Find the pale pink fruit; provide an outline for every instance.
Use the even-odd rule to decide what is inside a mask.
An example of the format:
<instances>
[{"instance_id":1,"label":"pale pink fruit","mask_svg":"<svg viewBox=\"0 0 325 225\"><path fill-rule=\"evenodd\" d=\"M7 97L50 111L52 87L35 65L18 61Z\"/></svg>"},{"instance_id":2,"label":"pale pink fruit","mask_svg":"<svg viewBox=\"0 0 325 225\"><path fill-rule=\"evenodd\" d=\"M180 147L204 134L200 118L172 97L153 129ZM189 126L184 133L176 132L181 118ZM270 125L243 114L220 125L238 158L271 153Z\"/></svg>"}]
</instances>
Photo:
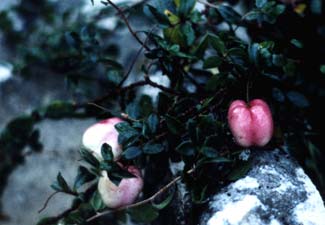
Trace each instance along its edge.
<instances>
[{"instance_id":1,"label":"pale pink fruit","mask_svg":"<svg viewBox=\"0 0 325 225\"><path fill-rule=\"evenodd\" d=\"M83 135L83 137L82 141L84 146L89 150L93 152L95 156L99 159L102 159L101 152L101 146L105 143L109 144L111 146L114 157L114 159L118 159L122 152L122 147L119 145L118 140L118 132L115 128L115 125L124 121L119 118L114 117L116 118L111 118L104 120L101 121L93 125L87 129Z\"/></svg>"},{"instance_id":2,"label":"pale pink fruit","mask_svg":"<svg viewBox=\"0 0 325 225\"><path fill-rule=\"evenodd\" d=\"M235 140L239 145L243 147L258 146L264 146L269 142L272 137L273 131L273 121L271 111L267 103L259 99L255 99L250 102L248 106L246 102L241 100L237 100L231 103L228 112L228 121L230 128Z\"/></svg>"},{"instance_id":3,"label":"pale pink fruit","mask_svg":"<svg viewBox=\"0 0 325 225\"><path fill-rule=\"evenodd\" d=\"M130 173L136 176L132 178L123 178L117 187L108 177L106 171L102 171L102 176L99 180L98 185L98 190L105 205L110 208L118 208L124 206L130 205L135 201L139 194L142 190L143 186L143 180L140 172L137 168L133 166L129 166L127 169Z\"/></svg>"}]
</instances>

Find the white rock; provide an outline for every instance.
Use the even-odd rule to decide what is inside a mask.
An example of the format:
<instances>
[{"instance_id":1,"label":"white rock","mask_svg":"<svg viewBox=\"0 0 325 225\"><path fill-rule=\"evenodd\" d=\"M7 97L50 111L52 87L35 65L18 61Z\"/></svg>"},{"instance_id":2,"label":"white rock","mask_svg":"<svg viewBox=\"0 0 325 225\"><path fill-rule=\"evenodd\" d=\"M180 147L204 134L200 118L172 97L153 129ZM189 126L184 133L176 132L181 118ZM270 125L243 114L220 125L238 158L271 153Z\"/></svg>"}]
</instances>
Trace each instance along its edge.
<instances>
[{"instance_id":1,"label":"white rock","mask_svg":"<svg viewBox=\"0 0 325 225\"><path fill-rule=\"evenodd\" d=\"M94 4L93 6L90 0L85 0L85 3L81 11L82 13L90 15L95 15L101 10L107 7L99 0L94 0ZM126 3L129 5L135 4L141 1L142 0L127 0L129 1L123 0L113 0L113 3L117 4Z\"/></svg>"},{"instance_id":2,"label":"white rock","mask_svg":"<svg viewBox=\"0 0 325 225\"><path fill-rule=\"evenodd\" d=\"M248 176L244 178L239 180L232 185L232 189L233 188L240 190L248 189L257 188L259 187L259 183L258 183L257 179L253 178L249 176Z\"/></svg>"},{"instance_id":3,"label":"white rock","mask_svg":"<svg viewBox=\"0 0 325 225\"><path fill-rule=\"evenodd\" d=\"M152 75L150 75L150 79L154 82L160 85L167 87L169 87L170 83L170 81L168 77L164 75L161 74L161 72L159 72ZM156 88L148 85L142 88L142 93L147 95L151 96L154 102L156 102L159 92L161 92L162 91L158 88Z\"/></svg>"},{"instance_id":4,"label":"white rock","mask_svg":"<svg viewBox=\"0 0 325 225\"><path fill-rule=\"evenodd\" d=\"M209 210L202 216L201 225L279 225L285 224L296 225L325 225L325 209L323 201L319 193L314 185L309 178L295 161L285 153L277 150L271 151L262 151L256 152L253 156L252 168L245 177L229 185L211 198L209 205Z\"/></svg>"},{"instance_id":5,"label":"white rock","mask_svg":"<svg viewBox=\"0 0 325 225\"><path fill-rule=\"evenodd\" d=\"M97 26L102 29L110 30L114 30L115 29L117 25L118 19L117 17L107 17L102 19L97 22Z\"/></svg>"},{"instance_id":6,"label":"white rock","mask_svg":"<svg viewBox=\"0 0 325 225\"><path fill-rule=\"evenodd\" d=\"M297 219L297 221L303 224L310 225L324 225L325 223L325 211L324 204L320 195L316 188L309 178L304 172L302 169L297 169L296 174L298 178L303 184L307 193L307 199L305 202L301 203L294 208L294 213Z\"/></svg>"},{"instance_id":7,"label":"white rock","mask_svg":"<svg viewBox=\"0 0 325 225\"><path fill-rule=\"evenodd\" d=\"M182 172L185 166L185 163L183 161L177 162L173 162L169 161L169 167L171 171L171 173L175 176L179 174L181 172Z\"/></svg>"},{"instance_id":8,"label":"white rock","mask_svg":"<svg viewBox=\"0 0 325 225\"><path fill-rule=\"evenodd\" d=\"M226 224L233 225L239 224L243 219L245 216L249 215L250 211L259 206L261 206L261 203L257 197L252 195L246 195L242 200L235 202L230 202L220 211L219 211L213 215L213 217L209 220L207 224L210 225Z\"/></svg>"},{"instance_id":9,"label":"white rock","mask_svg":"<svg viewBox=\"0 0 325 225\"><path fill-rule=\"evenodd\" d=\"M7 63L0 63L0 83L6 81L12 77L13 66L11 64Z\"/></svg>"}]
</instances>

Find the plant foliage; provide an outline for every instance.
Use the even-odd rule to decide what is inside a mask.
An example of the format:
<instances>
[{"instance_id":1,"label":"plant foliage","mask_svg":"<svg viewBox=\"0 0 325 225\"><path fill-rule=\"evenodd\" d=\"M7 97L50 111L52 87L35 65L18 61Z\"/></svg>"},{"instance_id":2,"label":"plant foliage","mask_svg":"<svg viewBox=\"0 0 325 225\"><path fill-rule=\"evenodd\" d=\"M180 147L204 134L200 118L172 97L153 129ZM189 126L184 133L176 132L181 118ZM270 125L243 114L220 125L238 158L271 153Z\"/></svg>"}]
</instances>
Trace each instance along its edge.
<instances>
[{"instance_id":1,"label":"plant foliage","mask_svg":"<svg viewBox=\"0 0 325 225\"><path fill-rule=\"evenodd\" d=\"M116 125L119 135L119 142L123 147L122 162L128 165L136 165L145 171L145 187L142 198L149 198L173 177L168 163L184 163L184 169L178 173L192 195L192 204L199 206L205 203L208 196L214 193L224 185L245 175L251 165L250 159L244 161L240 155L243 149L234 143L226 121L226 115L229 104L233 99L263 98L271 105L275 122L275 134L270 144L263 148L268 150L276 148L291 152L307 170L324 194L324 175L320 161L324 157L318 148L323 147L320 136L324 129L318 120L324 113L320 106L324 99L324 61L313 52L324 52L323 48L319 49L325 38L325 25L314 18L325 18L303 2L295 6L267 0L256 0L255 5L247 4L249 10L244 15L235 9L232 0L227 4L216 1L174 0L154 1L116 5L110 1L102 1L107 7L89 21L80 20L73 30L66 24L61 24L48 36L52 39L34 45L39 49L28 49L17 62L16 69L27 76L36 63L64 75L68 85L74 93L83 89L79 102L54 102L48 106L37 110L29 117L19 118L11 122L0 136L1 160L10 158L15 161L23 161L22 148L28 144L35 149L40 149L37 131L32 127L39 119L58 119L66 117L92 117L101 118L123 115L125 122ZM71 208L58 216L40 220L38 224L90 224L89 218L99 213L108 211L95 188L101 171L105 170L117 185L123 178L133 176L121 168L113 159L110 146L102 145L103 161L99 161L86 150L81 149L80 154L85 163L79 167L77 176L73 182L66 181L60 172L51 187L56 191L75 196ZM117 211L112 210L109 216L96 218L99 224L106 220L123 220L125 214L131 215L131 219L137 222L151 223L165 213L175 199L172 191L167 191L159 204L152 201L139 206ZM118 61L118 50L123 51L125 46L114 39L114 33L122 28L125 23L131 37L140 48L136 58L142 69L132 73L133 64L129 67ZM102 15L117 17L121 20L113 32L105 32L95 24ZM152 86L160 91L157 97L149 96L139 90L144 86ZM133 17L146 21L146 26L139 32L132 27ZM153 81L153 73L169 79L169 86ZM0 174L6 173L14 167L8 167L5 160L0 166ZM7 24L8 14L0 13L0 24ZM19 33L17 42L24 44L27 35ZM8 26L8 39L16 32ZM318 37L314 41L312 35L304 35L306 29ZM133 75L136 81L132 83L125 82ZM199 11L195 6L202 4L205 9ZM16 128L17 120L25 125ZM302 26L306 21L311 26ZM93 105L100 105L105 111ZM143 57L138 57L143 51Z\"/></svg>"}]
</instances>

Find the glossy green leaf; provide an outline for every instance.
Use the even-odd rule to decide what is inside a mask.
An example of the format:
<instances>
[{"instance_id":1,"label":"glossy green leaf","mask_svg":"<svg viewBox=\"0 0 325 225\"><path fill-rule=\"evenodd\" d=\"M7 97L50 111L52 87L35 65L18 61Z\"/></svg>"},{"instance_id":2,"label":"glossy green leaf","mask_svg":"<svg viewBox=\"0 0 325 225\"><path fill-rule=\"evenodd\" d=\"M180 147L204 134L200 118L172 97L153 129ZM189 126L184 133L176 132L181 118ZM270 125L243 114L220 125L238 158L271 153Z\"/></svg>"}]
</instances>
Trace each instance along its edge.
<instances>
[{"instance_id":1,"label":"glossy green leaf","mask_svg":"<svg viewBox=\"0 0 325 225\"><path fill-rule=\"evenodd\" d=\"M131 209L128 210L128 212L131 216L131 217L135 222L148 224L149 223L153 222L159 215L159 214L158 210L154 208L151 204L146 204L135 208Z\"/></svg>"},{"instance_id":2,"label":"glossy green leaf","mask_svg":"<svg viewBox=\"0 0 325 225\"><path fill-rule=\"evenodd\" d=\"M106 207L98 191L95 191L90 200L90 203L93 208L95 211L99 211L105 208Z\"/></svg>"},{"instance_id":3,"label":"glossy green leaf","mask_svg":"<svg viewBox=\"0 0 325 225\"><path fill-rule=\"evenodd\" d=\"M108 161L110 162L114 160L114 157L111 146L110 146L106 143L104 143L101 148L101 154L104 160Z\"/></svg>"},{"instance_id":4,"label":"glossy green leaf","mask_svg":"<svg viewBox=\"0 0 325 225\"><path fill-rule=\"evenodd\" d=\"M219 156L219 154L217 150L211 147L205 146L203 147L202 147L200 151L201 151L202 154L208 158L215 158Z\"/></svg>"},{"instance_id":5,"label":"glossy green leaf","mask_svg":"<svg viewBox=\"0 0 325 225\"><path fill-rule=\"evenodd\" d=\"M209 36L208 34L204 36L201 40L196 48L195 47L194 54L198 57L202 57L204 54L209 45Z\"/></svg>"},{"instance_id":6,"label":"glossy green leaf","mask_svg":"<svg viewBox=\"0 0 325 225\"><path fill-rule=\"evenodd\" d=\"M222 62L222 58L218 56L212 56L204 60L203 68L206 69L215 68L220 66Z\"/></svg>"},{"instance_id":7,"label":"glossy green leaf","mask_svg":"<svg viewBox=\"0 0 325 225\"><path fill-rule=\"evenodd\" d=\"M194 145L195 144L197 143L199 139L198 134L198 130L196 121L192 119L191 119L187 121L187 128L190 138Z\"/></svg>"},{"instance_id":8,"label":"glossy green leaf","mask_svg":"<svg viewBox=\"0 0 325 225\"><path fill-rule=\"evenodd\" d=\"M130 147L123 151L122 156L126 159L130 160L134 159L138 157L142 154L142 152L141 148L133 146L131 147Z\"/></svg>"},{"instance_id":9,"label":"glossy green leaf","mask_svg":"<svg viewBox=\"0 0 325 225\"><path fill-rule=\"evenodd\" d=\"M321 73L325 74L325 65L321 65L320 68Z\"/></svg>"},{"instance_id":10,"label":"glossy green leaf","mask_svg":"<svg viewBox=\"0 0 325 225\"><path fill-rule=\"evenodd\" d=\"M207 185L201 186L203 185L198 185L194 187L191 191L191 193L192 201L197 204L201 204L206 202L208 200L206 194L208 186Z\"/></svg>"},{"instance_id":11,"label":"glossy green leaf","mask_svg":"<svg viewBox=\"0 0 325 225\"><path fill-rule=\"evenodd\" d=\"M184 24L181 28L182 31L185 36L187 46L189 46L193 44L195 40L196 36L195 38L195 33L193 29L191 24L188 22Z\"/></svg>"},{"instance_id":12,"label":"glossy green leaf","mask_svg":"<svg viewBox=\"0 0 325 225\"><path fill-rule=\"evenodd\" d=\"M148 117L147 122L147 123L151 133L153 134L156 133L157 130L159 125L159 119L157 115L156 114L152 114Z\"/></svg>"},{"instance_id":13,"label":"glossy green leaf","mask_svg":"<svg viewBox=\"0 0 325 225\"><path fill-rule=\"evenodd\" d=\"M57 176L57 179L55 183L50 186L54 189L54 190L63 192L67 193L71 193L72 191L66 181L63 177L60 172L59 172Z\"/></svg>"},{"instance_id":14,"label":"glossy green leaf","mask_svg":"<svg viewBox=\"0 0 325 225\"><path fill-rule=\"evenodd\" d=\"M231 160L224 157L219 157L215 158L203 158L198 161L197 166L200 167L207 164L215 164L224 163L228 163L232 162Z\"/></svg>"},{"instance_id":15,"label":"glossy green leaf","mask_svg":"<svg viewBox=\"0 0 325 225\"><path fill-rule=\"evenodd\" d=\"M110 69L107 72L107 80L111 82L116 85L117 85L122 81L123 77L123 72L118 70Z\"/></svg>"},{"instance_id":16,"label":"glossy green leaf","mask_svg":"<svg viewBox=\"0 0 325 225\"><path fill-rule=\"evenodd\" d=\"M291 91L287 93L287 96L290 101L296 106L300 108L305 108L309 106L310 105L308 99L302 94L298 92L295 91Z\"/></svg>"},{"instance_id":17,"label":"glossy green leaf","mask_svg":"<svg viewBox=\"0 0 325 225\"><path fill-rule=\"evenodd\" d=\"M224 55L226 51L226 47L224 43L219 36L213 34L209 34L209 40L212 47L216 50L222 55Z\"/></svg>"},{"instance_id":18,"label":"glossy green leaf","mask_svg":"<svg viewBox=\"0 0 325 225\"><path fill-rule=\"evenodd\" d=\"M126 122L122 122L115 125L115 127L119 133L118 140L118 142L124 146L127 146L135 141L139 137L140 133L135 129L127 123Z\"/></svg>"},{"instance_id":19,"label":"glossy green leaf","mask_svg":"<svg viewBox=\"0 0 325 225\"><path fill-rule=\"evenodd\" d=\"M158 24L165 25L169 25L169 21L167 16L159 11L154 7L153 6L148 4L149 5L146 5L147 8L157 21L158 22L160 23Z\"/></svg>"},{"instance_id":20,"label":"glossy green leaf","mask_svg":"<svg viewBox=\"0 0 325 225\"><path fill-rule=\"evenodd\" d=\"M160 144L148 142L148 143L145 144L143 148L143 152L146 154L157 154L163 151L164 150L164 146Z\"/></svg>"},{"instance_id":21,"label":"glossy green leaf","mask_svg":"<svg viewBox=\"0 0 325 225\"><path fill-rule=\"evenodd\" d=\"M187 156L191 156L195 155L196 151L196 148L191 141L185 141L181 143L181 144L176 147L176 151L183 155Z\"/></svg>"},{"instance_id":22,"label":"glossy green leaf","mask_svg":"<svg viewBox=\"0 0 325 225\"><path fill-rule=\"evenodd\" d=\"M219 6L217 10L218 10L219 14L220 13L224 20L230 23L236 24L240 23L241 19L241 15L234 10L233 7L226 5L223 4Z\"/></svg>"},{"instance_id":23,"label":"glossy green leaf","mask_svg":"<svg viewBox=\"0 0 325 225\"><path fill-rule=\"evenodd\" d=\"M165 208L172 202L174 195L175 191L171 191L173 192L169 194L168 197L158 204L156 203L152 203L153 207L159 210L161 210Z\"/></svg>"},{"instance_id":24,"label":"glossy green leaf","mask_svg":"<svg viewBox=\"0 0 325 225\"><path fill-rule=\"evenodd\" d=\"M242 161L242 162L237 164L237 165L231 172L228 176L228 179L231 181L235 181L245 176L251 168L252 164L252 162L250 161Z\"/></svg>"},{"instance_id":25,"label":"glossy green leaf","mask_svg":"<svg viewBox=\"0 0 325 225\"><path fill-rule=\"evenodd\" d=\"M196 4L196 0L180 0L179 9L179 14L184 17L184 16L188 16L194 8L195 4Z\"/></svg>"},{"instance_id":26,"label":"glossy green leaf","mask_svg":"<svg viewBox=\"0 0 325 225\"><path fill-rule=\"evenodd\" d=\"M77 176L74 183L74 190L78 189L80 187L86 183L87 183L95 179L96 177L95 175L90 172L89 171L86 167L82 166L79 166Z\"/></svg>"},{"instance_id":27,"label":"glossy green leaf","mask_svg":"<svg viewBox=\"0 0 325 225\"><path fill-rule=\"evenodd\" d=\"M49 118L53 118L57 119L59 118L73 116L74 114L74 108L73 104L69 102L59 101L54 101L44 109L42 114L47 117Z\"/></svg>"},{"instance_id":28,"label":"glossy green leaf","mask_svg":"<svg viewBox=\"0 0 325 225\"><path fill-rule=\"evenodd\" d=\"M166 115L165 117L167 124L169 130L174 134L179 134L183 129L184 128L183 123L182 123L176 118L169 115Z\"/></svg>"},{"instance_id":29,"label":"glossy green leaf","mask_svg":"<svg viewBox=\"0 0 325 225\"><path fill-rule=\"evenodd\" d=\"M256 0L255 3L255 4L258 8L262 8L267 2L267 0Z\"/></svg>"},{"instance_id":30,"label":"glossy green leaf","mask_svg":"<svg viewBox=\"0 0 325 225\"><path fill-rule=\"evenodd\" d=\"M296 39L291 39L290 43L292 44L298 48L303 48L303 43L300 41Z\"/></svg>"},{"instance_id":31,"label":"glossy green leaf","mask_svg":"<svg viewBox=\"0 0 325 225\"><path fill-rule=\"evenodd\" d=\"M80 150L80 154L83 160L84 160L91 165L95 167L98 167L99 166L99 162L97 158L90 152L86 149L82 148Z\"/></svg>"},{"instance_id":32,"label":"glossy green leaf","mask_svg":"<svg viewBox=\"0 0 325 225\"><path fill-rule=\"evenodd\" d=\"M255 63L253 64L258 65L259 61L259 45L257 43L253 43L253 44L249 46L248 51L249 58L251 63Z\"/></svg>"},{"instance_id":33,"label":"glossy green leaf","mask_svg":"<svg viewBox=\"0 0 325 225\"><path fill-rule=\"evenodd\" d=\"M164 36L167 40L173 44L176 44L180 46L186 46L187 41L185 36L182 30L182 27L179 23L178 25L164 29ZM172 50L171 48L170 50ZM178 49L177 51L179 51Z\"/></svg>"}]
</instances>

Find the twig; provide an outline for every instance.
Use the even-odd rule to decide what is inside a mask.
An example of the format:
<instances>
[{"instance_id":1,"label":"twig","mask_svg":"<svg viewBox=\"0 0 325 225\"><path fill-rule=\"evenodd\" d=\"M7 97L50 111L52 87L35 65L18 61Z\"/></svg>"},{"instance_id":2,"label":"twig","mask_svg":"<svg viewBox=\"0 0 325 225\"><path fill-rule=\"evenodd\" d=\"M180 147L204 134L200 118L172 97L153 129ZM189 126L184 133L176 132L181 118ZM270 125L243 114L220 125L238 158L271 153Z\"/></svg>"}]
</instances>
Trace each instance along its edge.
<instances>
[{"instance_id":1,"label":"twig","mask_svg":"<svg viewBox=\"0 0 325 225\"><path fill-rule=\"evenodd\" d=\"M141 81L133 83L132 84L123 88L117 89L119 88L113 89L109 91L104 95L95 99L90 102L78 104L77 103L76 107L84 107L86 105L96 105L101 102L105 101L105 100L113 95L119 94L121 92L129 90L137 87L146 85L146 82L144 81Z\"/></svg>"},{"instance_id":2,"label":"twig","mask_svg":"<svg viewBox=\"0 0 325 225\"><path fill-rule=\"evenodd\" d=\"M241 21L242 22L244 22L247 16L248 16L254 12L250 11L248 12L243 15L242 14ZM240 23L238 24L237 25L234 29L234 31L235 33L240 26L241 26Z\"/></svg>"},{"instance_id":3,"label":"twig","mask_svg":"<svg viewBox=\"0 0 325 225\"><path fill-rule=\"evenodd\" d=\"M56 194L60 193L61 192L57 191L53 193L47 198L47 199L44 204L42 208L38 210L38 213L40 213L45 209L46 209L47 206L49 202Z\"/></svg>"},{"instance_id":4,"label":"twig","mask_svg":"<svg viewBox=\"0 0 325 225\"><path fill-rule=\"evenodd\" d=\"M129 76L136 62L144 47L148 41L149 39L149 35L153 32L156 27L155 25L150 31L148 37L147 35L145 42L144 40L144 45L142 45L133 59L131 64L127 72L124 76L121 81L118 85L119 88L121 88L123 84Z\"/></svg>"},{"instance_id":5,"label":"twig","mask_svg":"<svg viewBox=\"0 0 325 225\"><path fill-rule=\"evenodd\" d=\"M124 21L128 29L135 39L148 51L150 50L145 44L136 34L130 25L129 22L121 8L120 8L114 3L110 0L107 0L107 1L113 8L117 10L121 17Z\"/></svg>"},{"instance_id":6,"label":"twig","mask_svg":"<svg viewBox=\"0 0 325 225\"><path fill-rule=\"evenodd\" d=\"M248 80L246 84L246 100L248 104L250 100L250 93L249 95L250 87L250 81Z\"/></svg>"},{"instance_id":7,"label":"twig","mask_svg":"<svg viewBox=\"0 0 325 225\"><path fill-rule=\"evenodd\" d=\"M150 197L142 201L126 206L118 208L118 209L106 211L99 213L93 216L86 220L86 222L89 222L95 220L95 219L100 217L111 213L125 210L133 208L146 204L155 200L155 198L166 191L177 182L182 179L182 176L178 176L171 181L157 192ZM185 173L189 174L193 173L195 169L192 169L188 171Z\"/></svg>"},{"instance_id":8,"label":"twig","mask_svg":"<svg viewBox=\"0 0 325 225\"><path fill-rule=\"evenodd\" d=\"M158 84L154 82L147 76L145 76L145 80L140 80L142 81L135 82L129 85L119 89L115 89L108 92L107 94L96 99L91 102L87 102L86 104L90 105L94 105L98 107L98 105L97 104L105 100L111 96L114 95L142 86L149 85L156 88L174 95L184 95L185 93L184 94L175 90ZM75 106L77 107L81 107L85 105L85 104L79 104Z\"/></svg>"},{"instance_id":9,"label":"twig","mask_svg":"<svg viewBox=\"0 0 325 225\"><path fill-rule=\"evenodd\" d=\"M121 113L121 117L125 119L126 120L128 120L132 122L139 122L139 120L132 118L127 114L125 113Z\"/></svg>"},{"instance_id":10,"label":"twig","mask_svg":"<svg viewBox=\"0 0 325 225\"><path fill-rule=\"evenodd\" d=\"M143 80L141 81L135 82L131 84L128 86L124 87L120 89L120 92L123 92L136 88L136 87L148 85L147 81Z\"/></svg>"},{"instance_id":11,"label":"twig","mask_svg":"<svg viewBox=\"0 0 325 225\"><path fill-rule=\"evenodd\" d=\"M131 63L131 64L128 70L118 85L118 87L122 87L123 83L126 81L130 74L135 64L143 49L143 46L141 46L139 50L137 52Z\"/></svg>"},{"instance_id":12,"label":"twig","mask_svg":"<svg viewBox=\"0 0 325 225\"><path fill-rule=\"evenodd\" d=\"M174 95L182 95L184 94L173 89L160 85L154 82L150 79L148 75L145 75L145 80L147 83L149 85L153 87L155 87L161 90Z\"/></svg>"},{"instance_id":13,"label":"twig","mask_svg":"<svg viewBox=\"0 0 325 225\"><path fill-rule=\"evenodd\" d=\"M39 224L42 225L51 225L55 224L60 220L64 218L79 207L79 204L77 204L75 205L69 209L68 209L60 214L58 216L49 218L45 221L42 223Z\"/></svg>"},{"instance_id":14,"label":"twig","mask_svg":"<svg viewBox=\"0 0 325 225\"><path fill-rule=\"evenodd\" d=\"M195 0L198 2L204 5L208 6L212 8L219 9L219 6L217 5L215 5L204 0ZM235 33L240 26L239 24L234 28L230 25L232 24L227 24L229 25L229 29L230 29L232 33ZM242 16L241 21L242 21L247 17L249 13L252 13L250 12Z\"/></svg>"},{"instance_id":15,"label":"twig","mask_svg":"<svg viewBox=\"0 0 325 225\"><path fill-rule=\"evenodd\" d=\"M173 89L166 87L154 82L150 79L148 75L146 75L144 76L145 80L140 81L133 83L128 86L124 87L120 89L120 92L124 92L140 86L150 85L150 86L154 87L171 94L176 95L182 95L184 94Z\"/></svg>"},{"instance_id":16,"label":"twig","mask_svg":"<svg viewBox=\"0 0 325 225\"><path fill-rule=\"evenodd\" d=\"M217 5L215 5L204 0L198 0L196 1L204 5L214 8L219 9L219 6Z\"/></svg>"},{"instance_id":17,"label":"twig","mask_svg":"<svg viewBox=\"0 0 325 225\"><path fill-rule=\"evenodd\" d=\"M199 83L192 77L187 73L185 72L184 74L186 78L200 90L202 90L202 85Z\"/></svg>"},{"instance_id":18,"label":"twig","mask_svg":"<svg viewBox=\"0 0 325 225\"><path fill-rule=\"evenodd\" d=\"M95 103L91 102L90 102L86 104L94 106L106 112L108 112L110 111L106 108Z\"/></svg>"},{"instance_id":19,"label":"twig","mask_svg":"<svg viewBox=\"0 0 325 225\"><path fill-rule=\"evenodd\" d=\"M131 6L126 7L125 9L121 9L123 13L130 9L131 8L133 8L139 5L144 4L149 1L151 0L143 0L141 1L136 3Z\"/></svg>"}]
</instances>

